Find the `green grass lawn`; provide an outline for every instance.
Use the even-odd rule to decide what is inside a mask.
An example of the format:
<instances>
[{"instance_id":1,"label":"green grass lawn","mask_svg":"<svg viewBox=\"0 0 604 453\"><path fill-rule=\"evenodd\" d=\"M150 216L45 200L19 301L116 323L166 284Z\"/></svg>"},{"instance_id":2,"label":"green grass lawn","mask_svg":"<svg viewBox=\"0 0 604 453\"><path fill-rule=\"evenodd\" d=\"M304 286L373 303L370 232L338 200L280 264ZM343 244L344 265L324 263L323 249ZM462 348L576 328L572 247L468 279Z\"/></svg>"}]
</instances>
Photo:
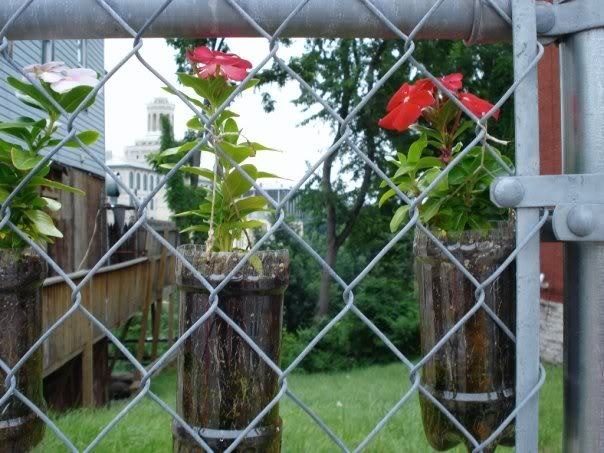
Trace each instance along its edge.
<instances>
[{"instance_id":1,"label":"green grass lawn","mask_svg":"<svg viewBox=\"0 0 604 453\"><path fill-rule=\"evenodd\" d=\"M350 448L354 448L403 395L408 386L407 374L401 365L394 364L329 374L299 374L291 376L288 381L292 391L312 408ZM141 401L103 440L95 451L104 452L171 452L170 417L154 402L147 398ZM415 395L400 410L368 446L366 452L425 452L432 451L426 443L422 429L417 395ZM285 397L280 408L283 421L283 452L330 452L339 450L318 426L289 398ZM548 377L541 393L540 408L540 452L561 452L562 432L562 368L547 366ZM79 449L83 449L118 413L126 404L121 402L102 409L83 409L52 417ZM152 389L165 401L173 407L175 399L175 370L168 370L154 379ZM47 430L46 438L36 451L47 452L67 451L51 431ZM501 447L498 451L513 451Z\"/></svg>"}]
</instances>

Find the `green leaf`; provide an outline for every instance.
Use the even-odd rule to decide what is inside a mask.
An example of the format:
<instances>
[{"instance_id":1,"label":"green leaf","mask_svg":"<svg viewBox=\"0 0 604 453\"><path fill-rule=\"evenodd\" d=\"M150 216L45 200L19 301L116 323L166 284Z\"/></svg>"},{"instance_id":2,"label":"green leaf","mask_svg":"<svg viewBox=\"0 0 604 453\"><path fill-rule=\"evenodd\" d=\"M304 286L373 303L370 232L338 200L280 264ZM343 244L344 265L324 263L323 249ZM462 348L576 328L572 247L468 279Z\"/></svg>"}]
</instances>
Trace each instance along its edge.
<instances>
[{"instance_id":1,"label":"green leaf","mask_svg":"<svg viewBox=\"0 0 604 453\"><path fill-rule=\"evenodd\" d=\"M419 161L424 150L427 146L427 138L426 134L422 134L420 138L410 145L409 151L407 155L407 164L415 164Z\"/></svg>"},{"instance_id":2,"label":"green leaf","mask_svg":"<svg viewBox=\"0 0 604 453\"><path fill-rule=\"evenodd\" d=\"M252 88L259 84L260 80L261 79L252 78L246 83L243 89L243 90L247 90Z\"/></svg>"},{"instance_id":3,"label":"green leaf","mask_svg":"<svg viewBox=\"0 0 604 453\"><path fill-rule=\"evenodd\" d=\"M452 138L454 140L458 138L461 134L470 128L475 125L475 123L469 120L463 122L462 123L455 133Z\"/></svg>"},{"instance_id":4,"label":"green leaf","mask_svg":"<svg viewBox=\"0 0 604 453\"><path fill-rule=\"evenodd\" d=\"M277 149L271 148L256 142L251 142L247 141L247 146L251 147L254 151L254 155L256 151L278 151Z\"/></svg>"},{"instance_id":5,"label":"green leaf","mask_svg":"<svg viewBox=\"0 0 604 453\"><path fill-rule=\"evenodd\" d=\"M224 110L220 115L217 120L217 124L221 124L225 121L230 118L235 118L240 116L236 113L229 110Z\"/></svg>"},{"instance_id":6,"label":"green leaf","mask_svg":"<svg viewBox=\"0 0 604 453\"><path fill-rule=\"evenodd\" d=\"M252 229L261 228L267 225L263 221L253 219L255 220L249 220L234 222L229 223L225 224L226 227L232 229Z\"/></svg>"},{"instance_id":7,"label":"green leaf","mask_svg":"<svg viewBox=\"0 0 604 453\"><path fill-rule=\"evenodd\" d=\"M267 178L286 179L277 175L267 172L258 171L257 176L256 178L259 179L263 178Z\"/></svg>"},{"instance_id":8,"label":"green leaf","mask_svg":"<svg viewBox=\"0 0 604 453\"><path fill-rule=\"evenodd\" d=\"M185 217L194 216L206 218L207 216L195 210L190 210L192 211L186 211L173 215L173 217L178 217L176 218Z\"/></svg>"},{"instance_id":9,"label":"green leaf","mask_svg":"<svg viewBox=\"0 0 604 453\"><path fill-rule=\"evenodd\" d=\"M87 130L75 135L82 141L82 143L87 146L94 144L99 138L101 134L97 131L92 130ZM79 148L80 144L74 139L73 139L66 142L64 146L74 148Z\"/></svg>"},{"instance_id":10,"label":"green leaf","mask_svg":"<svg viewBox=\"0 0 604 453\"><path fill-rule=\"evenodd\" d=\"M393 233L397 231L403 221L408 215L410 207L407 205L403 205L398 208L392 218L390 222L390 231Z\"/></svg>"},{"instance_id":11,"label":"green leaf","mask_svg":"<svg viewBox=\"0 0 604 453\"><path fill-rule=\"evenodd\" d=\"M192 149L197 145L198 141L193 141L191 142L187 142L180 146L175 147L167 149L159 153L159 157L164 158L162 157L167 157L175 155L184 154Z\"/></svg>"},{"instance_id":12,"label":"green leaf","mask_svg":"<svg viewBox=\"0 0 604 453\"><path fill-rule=\"evenodd\" d=\"M479 231L488 231L491 227L490 223L486 220L481 218L477 218L471 215L468 219L468 223L472 230Z\"/></svg>"},{"instance_id":13,"label":"green leaf","mask_svg":"<svg viewBox=\"0 0 604 453\"><path fill-rule=\"evenodd\" d=\"M230 118L225 121L224 126L224 133L223 139L227 142L233 144L237 144L239 137L239 129L235 120Z\"/></svg>"},{"instance_id":14,"label":"green leaf","mask_svg":"<svg viewBox=\"0 0 604 453\"><path fill-rule=\"evenodd\" d=\"M193 89L197 94L203 98L211 101L211 95L209 85L207 81L209 79L202 79L197 76L195 76L185 73L177 73L178 80L185 86Z\"/></svg>"},{"instance_id":15,"label":"green leaf","mask_svg":"<svg viewBox=\"0 0 604 453\"><path fill-rule=\"evenodd\" d=\"M31 135L27 128L5 128L4 129L0 129L0 133L2 133L16 138L26 143L29 148L33 148L33 140Z\"/></svg>"},{"instance_id":16,"label":"green leaf","mask_svg":"<svg viewBox=\"0 0 604 453\"><path fill-rule=\"evenodd\" d=\"M439 159L435 157L422 157L417 163L415 167L417 170L429 168L434 167L441 169L440 168L444 167L444 163Z\"/></svg>"},{"instance_id":17,"label":"green leaf","mask_svg":"<svg viewBox=\"0 0 604 453\"><path fill-rule=\"evenodd\" d=\"M31 169L35 167L43 158L33 153L24 151L16 148L11 148L11 157L13 165L19 170L26 171Z\"/></svg>"},{"instance_id":18,"label":"green leaf","mask_svg":"<svg viewBox=\"0 0 604 453\"><path fill-rule=\"evenodd\" d=\"M24 213L27 218L34 224L36 230L41 234L52 237L57 237L62 238L63 236L61 232L56 228L52 219L48 214L43 211L39 210L25 210Z\"/></svg>"},{"instance_id":19,"label":"green leaf","mask_svg":"<svg viewBox=\"0 0 604 453\"><path fill-rule=\"evenodd\" d=\"M232 169L225 178L222 184L222 190L225 201L230 201L250 190L252 185L248 180L243 177L237 169ZM256 179L257 174L257 170L255 166L250 164L240 166L252 179Z\"/></svg>"},{"instance_id":20,"label":"green leaf","mask_svg":"<svg viewBox=\"0 0 604 453\"><path fill-rule=\"evenodd\" d=\"M204 224L201 224L197 225L193 225L186 228L182 230L180 230L180 233L193 232L203 232L207 233L209 230L209 225Z\"/></svg>"},{"instance_id":21,"label":"green leaf","mask_svg":"<svg viewBox=\"0 0 604 453\"><path fill-rule=\"evenodd\" d=\"M188 120L186 124L187 128L202 131L200 130L205 130L205 125L202 124L200 119L196 116L195 116Z\"/></svg>"},{"instance_id":22,"label":"green leaf","mask_svg":"<svg viewBox=\"0 0 604 453\"><path fill-rule=\"evenodd\" d=\"M422 222L427 223L436 215L438 214L441 205L443 201L442 199L429 198L426 202L421 205L420 212Z\"/></svg>"},{"instance_id":23,"label":"green leaf","mask_svg":"<svg viewBox=\"0 0 604 453\"><path fill-rule=\"evenodd\" d=\"M33 123L24 121L19 121L21 122L0 122L0 130L9 129L25 129L27 132L29 127L33 126Z\"/></svg>"},{"instance_id":24,"label":"green leaf","mask_svg":"<svg viewBox=\"0 0 604 453\"><path fill-rule=\"evenodd\" d=\"M22 101L27 104L48 112L54 115L58 114L58 112L54 106L50 102L37 88L29 83L19 80L11 76L10 75L7 79L8 84L19 91L26 98L21 98Z\"/></svg>"},{"instance_id":25,"label":"green leaf","mask_svg":"<svg viewBox=\"0 0 604 453\"><path fill-rule=\"evenodd\" d=\"M59 103L66 111L70 113L76 110L88 95L93 89L93 87L87 86L77 86L62 95L59 99ZM88 108L95 103L95 95L85 104L84 108Z\"/></svg>"},{"instance_id":26,"label":"green leaf","mask_svg":"<svg viewBox=\"0 0 604 453\"><path fill-rule=\"evenodd\" d=\"M168 87L162 87L162 89L174 95L178 93L184 97L190 102L206 111L208 110L208 105L204 104L203 102L191 97L179 90L174 90Z\"/></svg>"},{"instance_id":27,"label":"green leaf","mask_svg":"<svg viewBox=\"0 0 604 453\"><path fill-rule=\"evenodd\" d=\"M254 212L265 210L267 207L267 200L262 196L251 196L246 198L239 200L234 203L235 209L238 214L242 216Z\"/></svg>"},{"instance_id":28,"label":"green leaf","mask_svg":"<svg viewBox=\"0 0 604 453\"><path fill-rule=\"evenodd\" d=\"M230 156L233 160L239 164L249 157L255 156L255 152L250 146L243 144L236 145L230 143L226 141L222 141L219 146L224 152ZM229 162L225 161L223 163L224 167L230 168L231 166Z\"/></svg>"},{"instance_id":29,"label":"green leaf","mask_svg":"<svg viewBox=\"0 0 604 453\"><path fill-rule=\"evenodd\" d=\"M33 185L43 186L72 193L79 195L85 195L85 192L79 189L59 182L37 176L32 178L30 182Z\"/></svg>"},{"instance_id":30,"label":"green leaf","mask_svg":"<svg viewBox=\"0 0 604 453\"><path fill-rule=\"evenodd\" d=\"M188 166L183 166L179 168L182 172L199 176L209 179L211 182L214 178L214 173L211 169ZM166 168L163 164L161 167Z\"/></svg>"}]
</instances>

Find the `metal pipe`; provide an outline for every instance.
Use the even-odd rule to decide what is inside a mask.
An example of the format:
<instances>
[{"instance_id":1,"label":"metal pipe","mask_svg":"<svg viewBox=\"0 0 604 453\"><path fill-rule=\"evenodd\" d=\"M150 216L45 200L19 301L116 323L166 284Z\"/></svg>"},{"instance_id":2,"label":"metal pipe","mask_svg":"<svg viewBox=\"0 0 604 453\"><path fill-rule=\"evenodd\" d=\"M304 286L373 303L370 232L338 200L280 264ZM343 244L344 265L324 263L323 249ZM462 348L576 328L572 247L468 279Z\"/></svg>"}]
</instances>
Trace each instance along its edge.
<instances>
[{"instance_id":1,"label":"metal pipe","mask_svg":"<svg viewBox=\"0 0 604 453\"><path fill-rule=\"evenodd\" d=\"M539 373L540 265L539 261L540 243L538 233L526 245L516 258L517 279L516 338L516 404L521 403L539 382ZM535 65L518 86L514 94L515 116L515 153L517 176L539 175L538 94L537 69ZM524 0L512 0L514 75L516 80L522 76L534 61L537 55L537 38L535 2ZM516 451L521 453L528 452L537 452L538 442L538 393L517 413L516 424ZM539 220L539 208L518 208L517 213L516 243L517 247L527 237Z\"/></svg>"},{"instance_id":2,"label":"metal pipe","mask_svg":"<svg viewBox=\"0 0 604 453\"><path fill-rule=\"evenodd\" d=\"M581 452L604 452L604 244L592 242L570 242L565 244L564 255L565 292L564 303L564 451L568 453ZM604 51L604 27L568 36L562 42L560 47L561 63L563 166L565 173L604 173L604 72L602 66Z\"/></svg>"},{"instance_id":3,"label":"metal pipe","mask_svg":"<svg viewBox=\"0 0 604 453\"><path fill-rule=\"evenodd\" d=\"M12 40L118 38L131 36L94 0L35 0L10 28L6 37ZM226 0L212 0L189 2L174 0L145 33L144 37L258 37L258 33ZM395 38L393 32L359 0L323 0L308 2L286 27L282 36L351 37ZM428 20L416 36L421 39L466 39L470 37L480 40L497 41L510 39L510 27L487 2L476 0L447 0ZM434 4L434 0L372 0L373 4L400 29L408 33L416 26ZM238 4L269 33L274 32L301 0L238 0ZM166 0L113 0L107 3L135 30L139 30ZM1 0L0 5L0 25L5 24L16 10L23 4L23 0ZM491 0L505 12L510 13L510 0ZM69 27L64 19L69 17Z\"/></svg>"}]
</instances>

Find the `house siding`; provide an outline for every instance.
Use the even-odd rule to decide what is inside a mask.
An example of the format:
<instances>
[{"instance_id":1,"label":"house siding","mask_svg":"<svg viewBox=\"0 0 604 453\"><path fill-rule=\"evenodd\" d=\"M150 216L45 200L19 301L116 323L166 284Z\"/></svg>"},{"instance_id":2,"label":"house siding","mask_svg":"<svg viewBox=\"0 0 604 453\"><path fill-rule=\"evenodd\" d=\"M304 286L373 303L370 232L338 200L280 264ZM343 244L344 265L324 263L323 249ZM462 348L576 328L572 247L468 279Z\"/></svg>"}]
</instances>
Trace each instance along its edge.
<instances>
[{"instance_id":1,"label":"house siding","mask_svg":"<svg viewBox=\"0 0 604 453\"><path fill-rule=\"evenodd\" d=\"M101 161L105 162L105 147L104 94L101 88L94 105L79 114L74 123L77 131L93 129L101 133L99 140L89 148ZM0 121L10 121L19 116L27 116L35 118L41 118L41 112L23 104L16 99L13 88L5 82L0 82ZM104 177L105 171L84 151L79 149L63 148L55 155L54 160L64 165L74 167ZM21 67L42 61L42 41L13 41L12 46L12 51L14 62ZM85 66L94 70L101 75L104 73L104 40L86 40L86 57ZM54 60L63 61L72 68L80 65L77 59L78 51L78 40L73 40L54 41ZM10 75L19 78L23 77L4 61L0 65L0 78L4 81ZM57 135L62 138L66 133L67 118L61 118L62 125Z\"/></svg>"}]
</instances>

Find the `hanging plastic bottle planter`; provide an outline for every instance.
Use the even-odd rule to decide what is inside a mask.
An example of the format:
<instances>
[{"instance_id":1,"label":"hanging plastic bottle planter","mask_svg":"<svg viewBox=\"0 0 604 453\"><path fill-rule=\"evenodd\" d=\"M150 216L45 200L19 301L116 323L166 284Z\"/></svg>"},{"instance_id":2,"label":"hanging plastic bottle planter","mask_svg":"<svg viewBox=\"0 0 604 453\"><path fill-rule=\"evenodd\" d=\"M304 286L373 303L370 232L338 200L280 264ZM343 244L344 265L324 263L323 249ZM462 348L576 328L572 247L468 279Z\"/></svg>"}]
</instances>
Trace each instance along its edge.
<instances>
[{"instance_id":1,"label":"hanging plastic bottle planter","mask_svg":"<svg viewBox=\"0 0 604 453\"><path fill-rule=\"evenodd\" d=\"M228 281L217 295L217 306L237 327L215 312L187 337L179 350L177 411L184 420L213 451L220 452L228 448L238 437L243 436L235 451L255 453L278 453L281 448L281 421L277 404L244 436L244 431L278 394L279 389L277 372L248 344L249 339L275 364L279 364L280 356L284 293L289 280L289 258L287 250L256 252ZM278 177L258 169L247 159L268 148L243 136L235 119L239 115L227 109L219 115L211 126L202 125L198 117L192 117L187 126L202 131L206 135L160 153L155 157L158 167L170 169L187 153L195 148L210 153L214 159L213 169L184 165L179 171L208 179L210 185L205 199L198 208L176 216L193 218L191 225L180 232L207 233L206 245L184 245L178 250L214 289L220 286L253 246L252 230L266 227L265 222L249 216L270 210L265 196L251 194L252 180ZM200 99L193 99L210 116L216 113L225 100L237 89L247 89L257 85L258 79L252 79L243 86L236 84L246 79L251 63L237 56L201 46L187 52L187 58L197 74L178 73L178 78L183 85L192 88ZM179 332L181 336L213 307L214 300L208 288L179 260L175 274L180 290ZM202 452L202 446L176 421L173 426L174 452Z\"/></svg>"},{"instance_id":2,"label":"hanging plastic bottle planter","mask_svg":"<svg viewBox=\"0 0 604 453\"><path fill-rule=\"evenodd\" d=\"M42 308L40 291L47 269L46 263L31 248L22 250L0 250L0 327L0 357L8 367L13 367L28 351L34 343L42 334ZM21 400L13 395L0 408L0 452L18 452L29 451L42 440L45 430L44 422ZM19 369L15 376L16 389L38 407L44 410L43 388L42 390L43 374L42 348L38 348ZM0 397L10 389L5 386L6 373L0 369Z\"/></svg>"},{"instance_id":3,"label":"hanging plastic bottle planter","mask_svg":"<svg viewBox=\"0 0 604 453\"><path fill-rule=\"evenodd\" d=\"M484 309L480 309L426 362L421 371L421 383L480 443L494 432L514 408L515 358L513 342ZM414 244L416 278L419 292L421 349L422 355L428 354L432 349L476 303L475 286L423 232L417 231ZM505 224L488 232L465 232L456 240L443 240L445 247L479 282L487 279L514 250L514 230ZM438 450L445 450L465 442L469 449L473 448L465 437L453 424L445 414L420 392L420 404L425 432L431 446ZM512 263L485 291L485 303L513 333L515 328L515 268ZM494 444L514 445L514 426L510 424Z\"/></svg>"},{"instance_id":4,"label":"hanging plastic bottle planter","mask_svg":"<svg viewBox=\"0 0 604 453\"><path fill-rule=\"evenodd\" d=\"M277 374L250 346L238 332L217 314L212 314L184 343L179 352L177 410L184 419L215 452L224 451L274 398L279 390ZM289 262L287 251L262 252L257 255L262 264L261 273L248 264L220 291L218 306L277 365L280 357L284 292L288 284ZM181 295L179 321L181 335L210 309L211 303L207 289L180 263L177 267L177 280ZM279 405L275 406L244 438L236 451L271 453L279 452L281 448L281 420L279 416ZM212 286L218 286L244 255L240 253L214 253L208 259L201 246L181 246L180 251L204 275ZM201 448L182 426L175 422L173 426L174 438L174 452L202 452Z\"/></svg>"},{"instance_id":5,"label":"hanging plastic bottle planter","mask_svg":"<svg viewBox=\"0 0 604 453\"><path fill-rule=\"evenodd\" d=\"M416 137L406 153L400 152L391 161L396 169L390 180L408 199L395 212L390 225L393 233L414 218L433 232L437 239L478 282L483 282L497 270L514 249L514 235L509 223L509 212L493 205L489 198L489 188L495 177L505 174L513 163L494 146L508 144L486 134L486 123L479 125L468 117L459 104L478 118L489 116L498 119L499 113L491 103L463 90L463 74L456 73L441 77L438 86L430 79L421 79L412 84L404 83L387 104L387 114L378 122L382 128L400 132L412 129ZM515 402L514 344L499 324L481 307L421 367L421 384L477 441L482 442L491 436L513 409ZM477 303L476 286L421 229L417 227L414 245L415 266L420 308L421 355L427 355ZM446 450L464 442L471 450L472 444L439 407L420 393L420 402L425 433L430 445L437 450ZM484 302L512 333L515 329L515 272L512 264L506 268L493 283L484 288ZM513 425L509 425L487 448L494 449L498 443L509 445L513 443ZM383 181L386 190L379 201L380 206L400 193ZM482 126L482 142L475 136Z\"/></svg>"}]
</instances>

